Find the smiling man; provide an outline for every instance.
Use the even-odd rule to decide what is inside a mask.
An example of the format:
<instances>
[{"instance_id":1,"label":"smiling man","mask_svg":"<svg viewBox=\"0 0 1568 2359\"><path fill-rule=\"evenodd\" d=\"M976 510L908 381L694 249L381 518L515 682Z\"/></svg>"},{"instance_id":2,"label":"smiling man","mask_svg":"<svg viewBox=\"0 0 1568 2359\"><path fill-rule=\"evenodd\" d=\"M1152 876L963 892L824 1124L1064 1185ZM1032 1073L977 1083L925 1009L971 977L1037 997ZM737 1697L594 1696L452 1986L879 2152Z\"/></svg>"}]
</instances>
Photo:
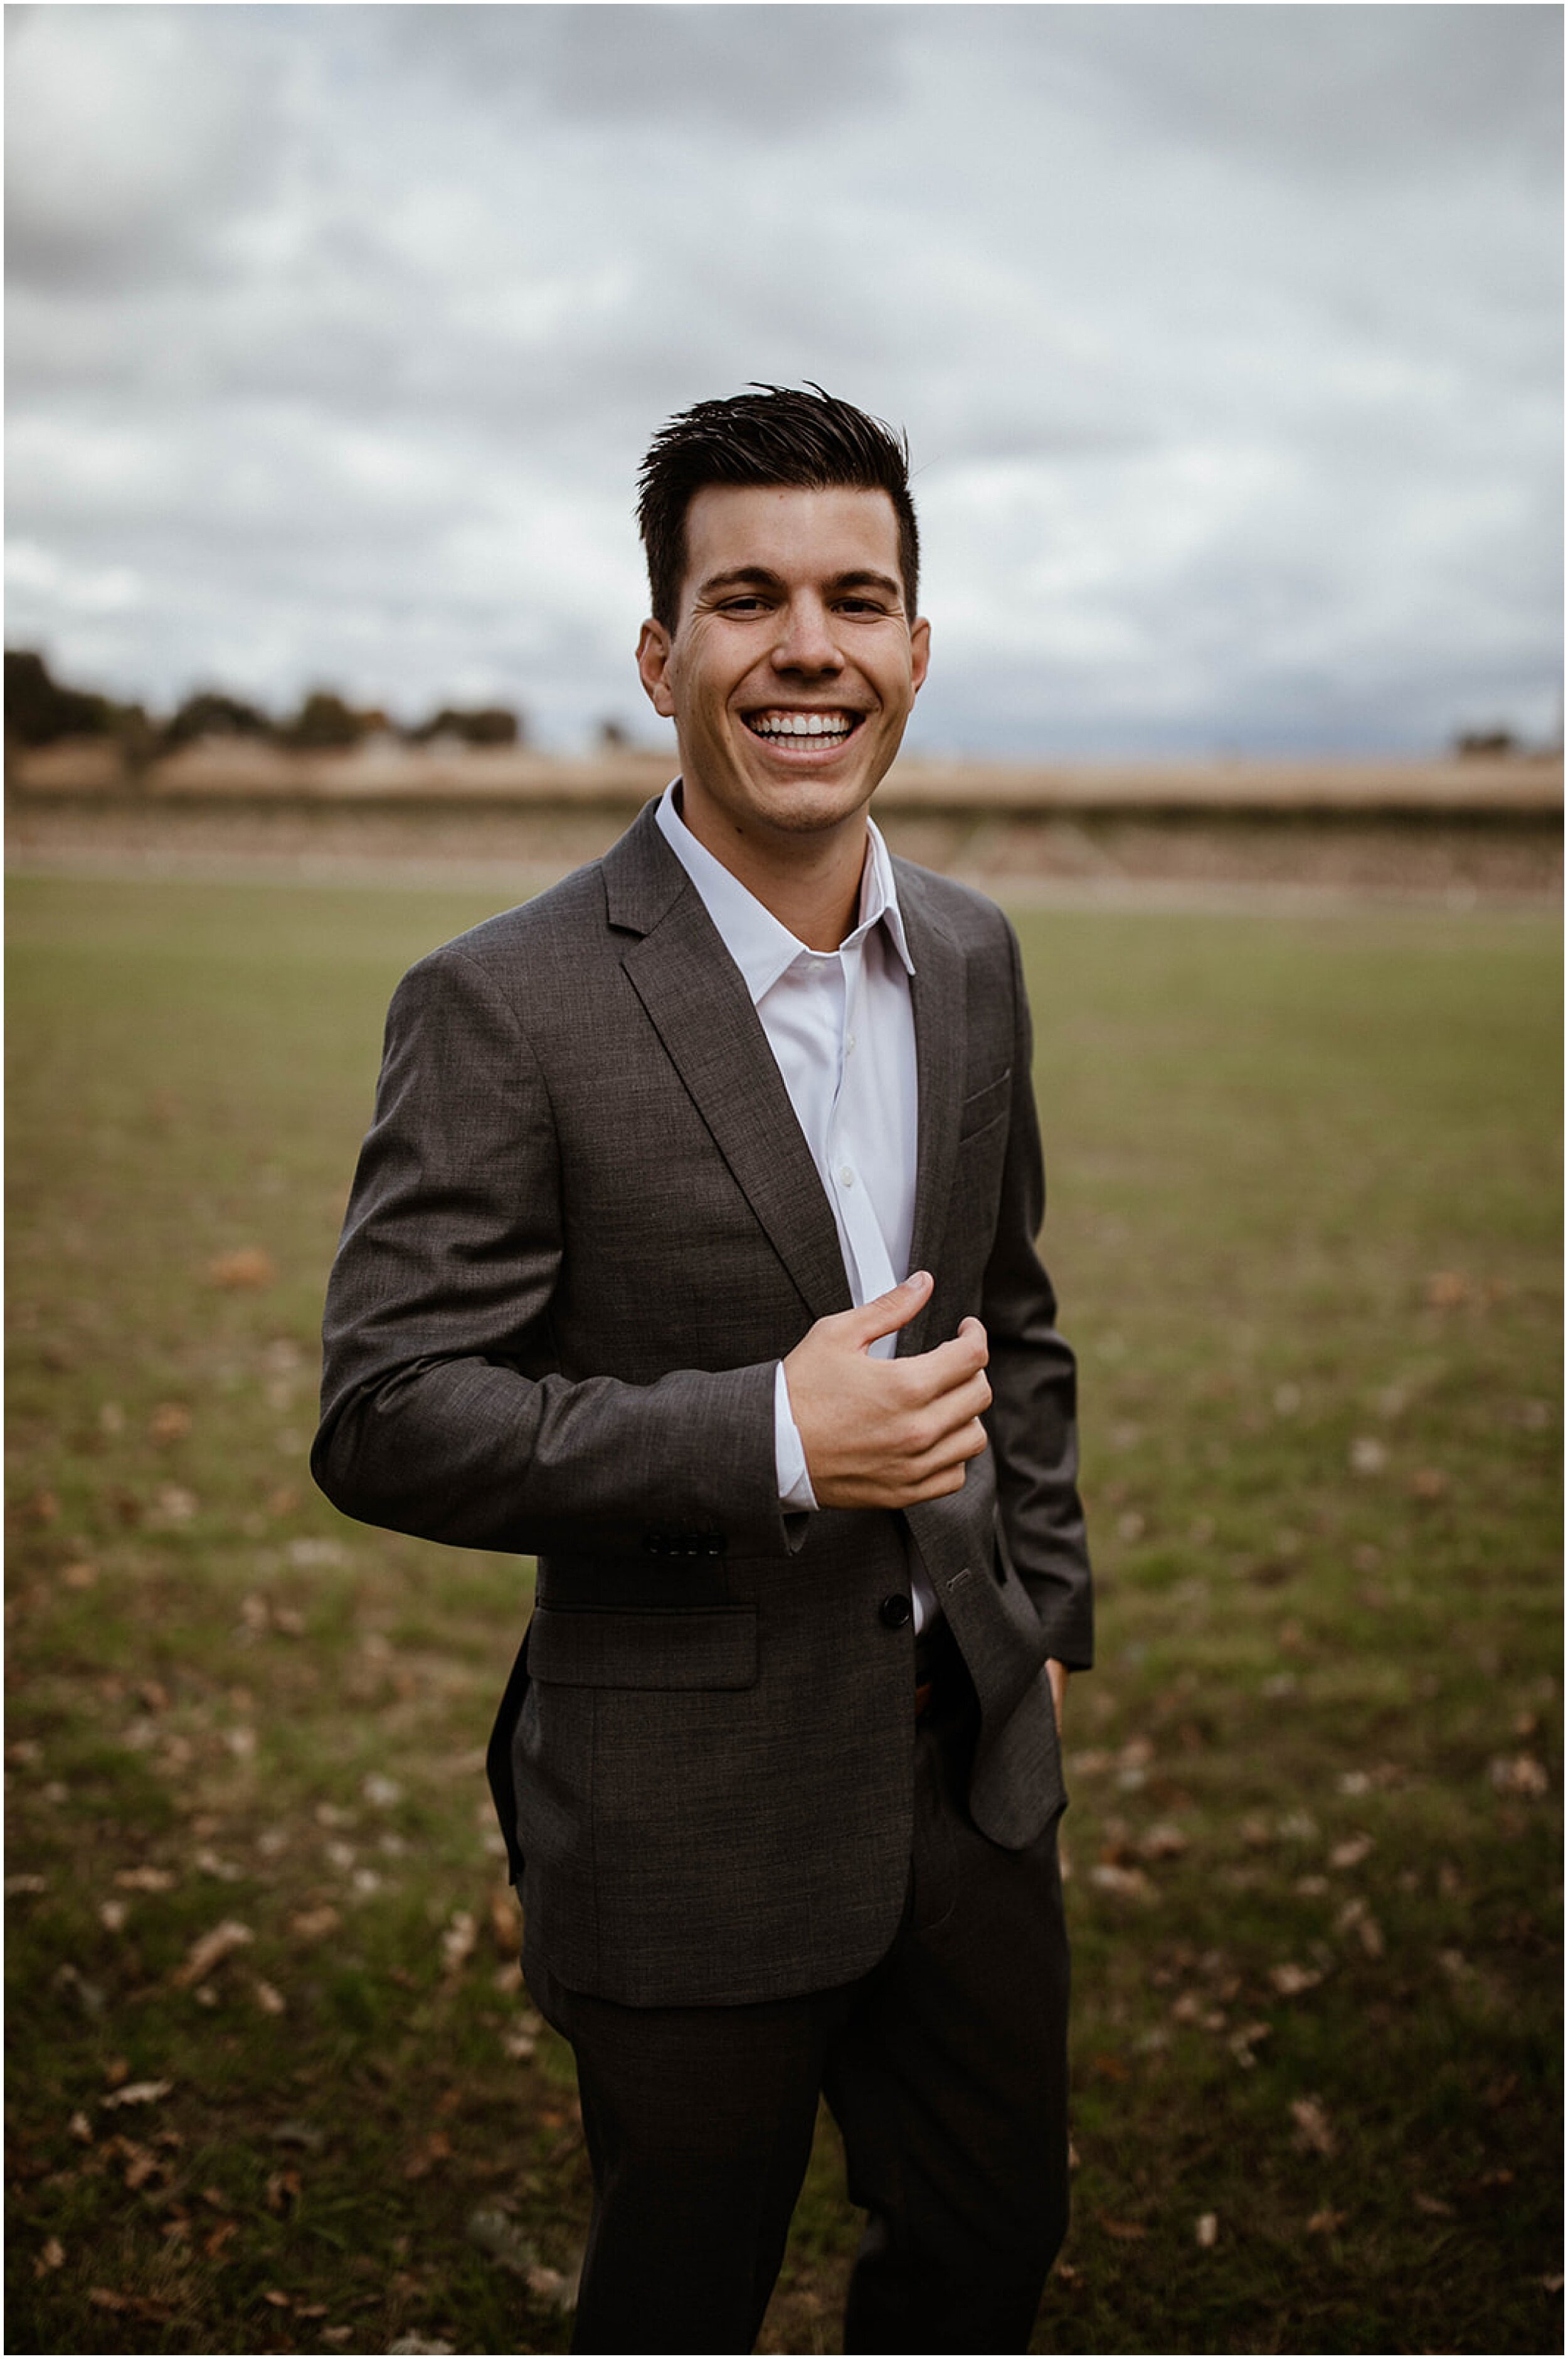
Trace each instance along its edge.
<instances>
[{"instance_id":1,"label":"smiling man","mask_svg":"<svg viewBox=\"0 0 1568 2359\"><path fill-rule=\"evenodd\" d=\"M926 672L929 629L916 615L918 543L903 445L873 419L820 392L760 388L675 419L649 451L639 510L653 591L638 665L654 706L676 722L681 776L602 861L422 961L394 997L375 1121L363 1150L329 1298L318 1480L347 1513L451 1543L537 1554L536 1601L491 1742L491 1774L524 1917L524 1971L541 2010L573 2045L596 2192L574 2346L595 2352L743 2352L757 2337L825 2095L843 2133L851 2195L869 2215L845 2317L848 2351L977 2353L1025 2349L1066 2217L1066 1951L1055 1846L1065 1680L1090 1659L1089 1575L1076 1484L1075 1369L1033 1244L1044 1207L1026 1002L1011 929L980 896L891 857L868 813Z\"/></svg>"}]
</instances>

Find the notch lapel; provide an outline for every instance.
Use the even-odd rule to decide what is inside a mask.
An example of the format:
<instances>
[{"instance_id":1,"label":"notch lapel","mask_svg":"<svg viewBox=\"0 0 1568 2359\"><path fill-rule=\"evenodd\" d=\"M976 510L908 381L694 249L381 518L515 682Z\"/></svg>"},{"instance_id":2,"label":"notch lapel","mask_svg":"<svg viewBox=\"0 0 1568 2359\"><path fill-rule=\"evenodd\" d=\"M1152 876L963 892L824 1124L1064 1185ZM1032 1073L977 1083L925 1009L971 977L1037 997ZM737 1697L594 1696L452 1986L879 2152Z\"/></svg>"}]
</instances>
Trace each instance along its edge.
<instances>
[{"instance_id":1,"label":"notch lapel","mask_svg":"<svg viewBox=\"0 0 1568 2359\"><path fill-rule=\"evenodd\" d=\"M622 953L623 969L727 1164L815 1318L850 1308L851 1300L832 1211L757 1013L740 974L697 893L654 830L653 842L679 880L659 917Z\"/></svg>"}]
</instances>

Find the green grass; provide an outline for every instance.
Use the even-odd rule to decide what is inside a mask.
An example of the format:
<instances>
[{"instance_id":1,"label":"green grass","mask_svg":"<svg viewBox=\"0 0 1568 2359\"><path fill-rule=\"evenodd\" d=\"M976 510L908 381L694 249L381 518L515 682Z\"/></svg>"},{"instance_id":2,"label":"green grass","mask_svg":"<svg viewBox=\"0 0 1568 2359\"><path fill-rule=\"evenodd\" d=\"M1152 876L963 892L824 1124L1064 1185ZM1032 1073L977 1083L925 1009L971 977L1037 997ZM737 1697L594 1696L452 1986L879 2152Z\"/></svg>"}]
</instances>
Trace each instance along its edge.
<instances>
[{"instance_id":1,"label":"green grass","mask_svg":"<svg viewBox=\"0 0 1568 2359\"><path fill-rule=\"evenodd\" d=\"M1069 1696L1069 1898L1076 1949L1076 2216L1035 2347L1068 2351L1544 2351L1561 2348L1559 2212L1559 972L1556 931L1541 920L1389 914L1307 920L1025 915L1052 1190L1047 1252L1082 1358L1086 1482L1102 1587L1100 1668ZM10 892L10 1423L8 1625L10 2348L40 2351L379 2350L410 2333L468 2352L561 2349L588 2190L568 2054L525 2014L479 1756L527 1599L526 1568L348 1526L308 1486L317 1317L393 980L412 957L485 912L474 894L28 880ZM825 2127L764 2344L831 2351L855 2226ZM229 1919L251 1935L194 1981L178 1979L194 1943ZM222 1287L212 1266L242 1251L266 1256L267 1283ZM118 2089L168 2081L167 2094L115 2106Z\"/></svg>"}]
</instances>

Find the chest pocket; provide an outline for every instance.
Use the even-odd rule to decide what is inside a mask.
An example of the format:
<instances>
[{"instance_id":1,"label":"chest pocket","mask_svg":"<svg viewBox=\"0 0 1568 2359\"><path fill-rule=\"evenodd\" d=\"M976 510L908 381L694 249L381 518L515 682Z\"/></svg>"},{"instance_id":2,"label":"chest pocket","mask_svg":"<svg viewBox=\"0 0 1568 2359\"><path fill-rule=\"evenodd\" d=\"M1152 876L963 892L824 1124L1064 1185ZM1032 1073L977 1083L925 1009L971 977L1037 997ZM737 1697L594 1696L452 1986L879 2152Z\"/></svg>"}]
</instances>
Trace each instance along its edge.
<instances>
[{"instance_id":1,"label":"chest pocket","mask_svg":"<svg viewBox=\"0 0 1568 2359\"><path fill-rule=\"evenodd\" d=\"M994 1080L962 1101L959 1109L958 1141L962 1144L1004 1116L1009 1109L1011 1094L1011 1071L1008 1067Z\"/></svg>"}]
</instances>

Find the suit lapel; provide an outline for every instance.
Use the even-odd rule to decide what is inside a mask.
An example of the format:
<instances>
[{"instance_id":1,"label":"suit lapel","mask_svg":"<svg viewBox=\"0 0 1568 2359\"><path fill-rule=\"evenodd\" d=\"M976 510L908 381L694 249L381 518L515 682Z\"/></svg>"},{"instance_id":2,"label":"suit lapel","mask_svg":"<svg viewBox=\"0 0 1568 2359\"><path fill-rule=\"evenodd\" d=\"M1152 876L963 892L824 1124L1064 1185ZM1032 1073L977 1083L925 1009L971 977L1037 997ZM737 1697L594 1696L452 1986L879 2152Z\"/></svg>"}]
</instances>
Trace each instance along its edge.
<instances>
[{"instance_id":1,"label":"suit lapel","mask_svg":"<svg viewBox=\"0 0 1568 2359\"><path fill-rule=\"evenodd\" d=\"M927 1267L940 1279L936 1264L950 1210L965 1065L966 1024L966 963L956 940L928 907L918 873L901 861L895 864L900 903L914 973L911 984L916 1042L918 1101L916 1191L910 1257L910 1269ZM900 1332L899 1356L925 1349L928 1309Z\"/></svg>"},{"instance_id":2,"label":"suit lapel","mask_svg":"<svg viewBox=\"0 0 1568 2359\"><path fill-rule=\"evenodd\" d=\"M832 1210L750 995L699 897L654 825L650 808L604 861L610 922L634 933L622 954L623 969L723 1158L815 1318L851 1307Z\"/></svg>"}]
</instances>

